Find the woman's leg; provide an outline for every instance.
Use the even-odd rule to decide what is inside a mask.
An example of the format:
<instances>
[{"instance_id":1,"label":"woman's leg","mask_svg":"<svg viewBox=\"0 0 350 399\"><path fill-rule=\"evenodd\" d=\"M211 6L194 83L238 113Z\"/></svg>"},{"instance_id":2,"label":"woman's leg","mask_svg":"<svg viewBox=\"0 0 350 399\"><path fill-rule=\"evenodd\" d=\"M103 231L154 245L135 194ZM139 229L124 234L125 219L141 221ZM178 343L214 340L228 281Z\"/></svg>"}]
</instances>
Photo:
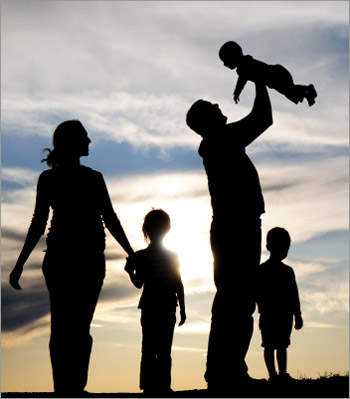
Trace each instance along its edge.
<instances>
[{"instance_id":1,"label":"woman's leg","mask_svg":"<svg viewBox=\"0 0 350 399\"><path fill-rule=\"evenodd\" d=\"M64 274L63 270L74 270L79 260L71 257L64 262L61 256L48 253L44 261L44 272L50 296L51 316L51 335L49 344L55 391L60 392L82 392L87 384L88 369L93 339L90 334L90 326L103 282L104 273L86 274L72 273ZM85 259L86 263L100 263L105 261L103 254L91 256L89 260ZM99 270L97 264L95 269Z\"/></svg>"}]
</instances>

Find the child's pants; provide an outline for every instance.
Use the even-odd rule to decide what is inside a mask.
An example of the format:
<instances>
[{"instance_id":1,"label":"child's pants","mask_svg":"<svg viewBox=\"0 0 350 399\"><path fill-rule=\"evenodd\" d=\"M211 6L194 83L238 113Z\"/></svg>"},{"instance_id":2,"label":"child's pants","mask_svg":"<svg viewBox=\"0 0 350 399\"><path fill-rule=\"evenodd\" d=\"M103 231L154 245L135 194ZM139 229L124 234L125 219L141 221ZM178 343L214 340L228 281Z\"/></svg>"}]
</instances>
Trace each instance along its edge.
<instances>
[{"instance_id":1,"label":"child's pants","mask_svg":"<svg viewBox=\"0 0 350 399\"><path fill-rule=\"evenodd\" d=\"M171 350L176 319L175 312L177 310L173 308L160 310L152 308L150 309L142 309L141 317L142 335L142 355L140 369L140 389L151 391L165 391L170 389L171 385Z\"/></svg>"}]
</instances>

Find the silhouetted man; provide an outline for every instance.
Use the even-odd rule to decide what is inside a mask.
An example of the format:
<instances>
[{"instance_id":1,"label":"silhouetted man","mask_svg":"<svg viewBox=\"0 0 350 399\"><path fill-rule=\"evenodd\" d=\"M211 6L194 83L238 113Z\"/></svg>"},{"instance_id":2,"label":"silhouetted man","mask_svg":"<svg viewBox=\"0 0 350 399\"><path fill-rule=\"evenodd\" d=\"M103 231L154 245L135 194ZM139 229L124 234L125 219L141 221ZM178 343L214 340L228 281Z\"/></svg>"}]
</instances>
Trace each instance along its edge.
<instances>
[{"instance_id":1,"label":"silhouetted man","mask_svg":"<svg viewBox=\"0 0 350 399\"><path fill-rule=\"evenodd\" d=\"M254 292L254 274L260 262L261 244L261 215L264 211L264 202L257 171L246 153L246 147L250 144L273 123L270 100L265 86L256 84L256 96L252 110L244 119L231 123L227 123L227 117L223 115L218 105L202 100L195 102L188 112L186 121L189 127L203 137L199 150L207 174L213 212L213 218L211 228L211 245L214 258L214 279L217 289L212 308L212 318L208 349L206 379L209 389L225 391L233 387L233 381L242 382L250 379L245 361L245 356L248 350L253 330L253 314L255 309Z\"/></svg>"}]
</instances>

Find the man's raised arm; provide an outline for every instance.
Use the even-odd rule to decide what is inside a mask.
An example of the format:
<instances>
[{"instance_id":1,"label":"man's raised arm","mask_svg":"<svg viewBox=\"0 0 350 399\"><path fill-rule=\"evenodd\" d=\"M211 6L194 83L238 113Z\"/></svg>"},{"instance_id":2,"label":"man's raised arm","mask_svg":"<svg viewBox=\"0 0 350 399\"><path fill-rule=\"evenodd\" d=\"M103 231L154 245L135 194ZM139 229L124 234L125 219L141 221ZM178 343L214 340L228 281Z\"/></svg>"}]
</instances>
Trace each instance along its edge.
<instances>
[{"instance_id":1,"label":"man's raised arm","mask_svg":"<svg viewBox=\"0 0 350 399\"><path fill-rule=\"evenodd\" d=\"M269 95L265 85L256 83L255 85L256 89L256 94L252 110L248 115L239 121L227 124L226 126L228 130L235 134L235 138L239 140L245 147L249 145L269 127L273 124L272 111Z\"/></svg>"}]
</instances>

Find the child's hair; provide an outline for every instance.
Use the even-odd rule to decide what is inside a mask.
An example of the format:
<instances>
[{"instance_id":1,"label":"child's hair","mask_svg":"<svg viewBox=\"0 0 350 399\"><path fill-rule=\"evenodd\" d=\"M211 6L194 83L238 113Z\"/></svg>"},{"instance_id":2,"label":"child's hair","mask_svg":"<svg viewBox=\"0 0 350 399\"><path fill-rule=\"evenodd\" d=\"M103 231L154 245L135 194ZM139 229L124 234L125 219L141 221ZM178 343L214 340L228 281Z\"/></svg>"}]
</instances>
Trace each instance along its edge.
<instances>
[{"instance_id":1,"label":"child's hair","mask_svg":"<svg viewBox=\"0 0 350 399\"><path fill-rule=\"evenodd\" d=\"M270 251L273 250L285 248L289 248L289 247L291 243L291 238L288 232L288 231L283 228L279 227L275 227L268 231L266 241Z\"/></svg>"},{"instance_id":2,"label":"child's hair","mask_svg":"<svg viewBox=\"0 0 350 399\"><path fill-rule=\"evenodd\" d=\"M222 61L224 61L227 56L232 57L239 57L243 55L243 53L242 49L236 42L230 41L228 42L227 42L220 48L219 52L219 56Z\"/></svg>"},{"instance_id":3,"label":"child's hair","mask_svg":"<svg viewBox=\"0 0 350 399\"><path fill-rule=\"evenodd\" d=\"M154 236L164 235L170 230L171 224L169 215L165 211L161 209L153 209L145 216L143 224L142 229L146 243L149 243Z\"/></svg>"}]
</instances>

